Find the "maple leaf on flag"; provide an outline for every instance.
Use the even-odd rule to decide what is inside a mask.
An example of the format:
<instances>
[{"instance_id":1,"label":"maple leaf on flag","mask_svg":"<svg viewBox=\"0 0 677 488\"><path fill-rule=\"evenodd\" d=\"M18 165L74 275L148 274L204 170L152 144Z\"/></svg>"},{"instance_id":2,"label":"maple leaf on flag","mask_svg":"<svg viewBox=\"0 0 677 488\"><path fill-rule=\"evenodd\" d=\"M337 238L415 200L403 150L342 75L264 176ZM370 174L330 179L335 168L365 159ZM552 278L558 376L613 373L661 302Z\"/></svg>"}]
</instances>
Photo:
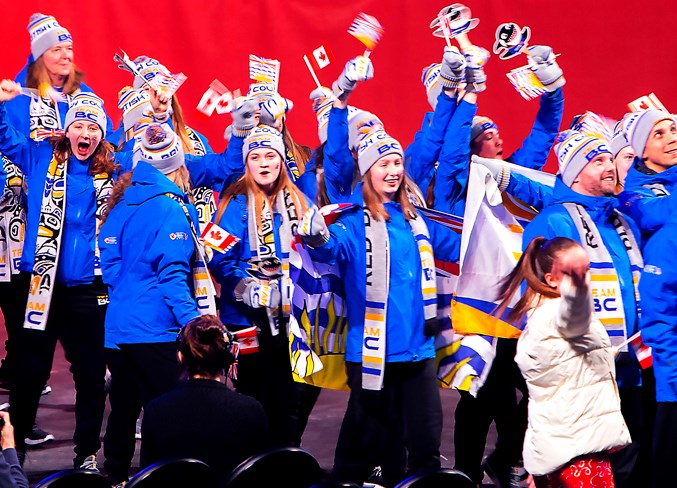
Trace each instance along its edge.
<instances>
[{"instance_id":1,"label":"maple leaf on flag","mask_svg":"<svg viewBox=\"0 0 677 488\"><path fill-rule=\"evenodd\" d=\"M314 70L320 70L328 66L333 60L333 54L329 46L325 45L321 45L310 53L306 54L305 56L308 60Z\"/></svg>"}]
</instances>

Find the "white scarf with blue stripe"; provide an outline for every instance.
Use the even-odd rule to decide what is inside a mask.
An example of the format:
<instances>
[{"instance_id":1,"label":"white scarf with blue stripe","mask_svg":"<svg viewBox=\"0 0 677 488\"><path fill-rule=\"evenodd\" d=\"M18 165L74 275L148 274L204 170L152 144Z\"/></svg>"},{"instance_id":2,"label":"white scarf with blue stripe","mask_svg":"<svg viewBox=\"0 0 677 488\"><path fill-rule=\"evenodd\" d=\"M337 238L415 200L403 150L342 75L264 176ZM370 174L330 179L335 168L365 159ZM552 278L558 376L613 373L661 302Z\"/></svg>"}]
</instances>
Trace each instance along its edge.
<instances>
[{"instance_id":1,"label":"white scarf with blue stripe","mask_svg":"<svg viewBox=\"0 0 677 488\"><path fill-rule=\"evenodd\" d=\"M383 386L386 352L386 323L390 273L390 253L388 233L385 220L376 220L365 207L364 214L366 248L366 299L362 356L362 388L370 390L380 390ZM437 298L435 266L428 228L420 214L408 221L417 243L422 266L421 281L425 319L434 319L436 315Z\"/></svg>"},{"instance_id":2,"label":"white scarf with blue stripe","mask_svg":"<svg viewBox=\"0 0 677 488\"><path fill-rule=\"evenodd\" d=\"M619 278L611 257L594 222L586 210L580 205L572 203L563 203L564 207L570 215L579 233L582 244L590 259L591 290L594 302L594 311L596 316L605 327L609 335L612 346L621 346L619 350L624 352L628 350L627 341L628 333ZM619 235L627 253L630 263L638 316L640 312L638 284L643 265L643 261L640 249L628 223L620 212L615 210L609 219Z\"/></svg>"}]
</instances>

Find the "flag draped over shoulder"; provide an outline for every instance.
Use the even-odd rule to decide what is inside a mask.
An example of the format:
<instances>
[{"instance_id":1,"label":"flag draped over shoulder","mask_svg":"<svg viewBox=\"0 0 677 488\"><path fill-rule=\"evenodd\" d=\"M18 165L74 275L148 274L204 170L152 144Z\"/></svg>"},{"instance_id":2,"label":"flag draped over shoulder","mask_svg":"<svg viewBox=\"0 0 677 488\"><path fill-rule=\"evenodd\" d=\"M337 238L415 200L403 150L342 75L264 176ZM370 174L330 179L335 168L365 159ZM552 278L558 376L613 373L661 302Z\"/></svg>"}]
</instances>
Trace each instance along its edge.
<instances>
[{"instance_id":1,"label":"flag draped over shoulder","mask_svg":"<svg viewBox=\"0 0 677 488\"><path fill-rule=\"evenodd\" d=\"M460 273L455 295L452 301L452 319L456 333L469 334L481 334L495 337L514 338L519 336L524 324L512 324L504 319L511 310L509 308L499 320L491 315L496 306L498 286L502 279L512 271L522 253L522 240L523 228L536 215L536 211L505 192L501 193L487 168L473 163L470 168L469 181L460 254ZM523 168L510 165L511 171L525 172ZM510 305L514 305L520 297L515 295Z\"/></svg>"},{"instance_id":2,"label":"flag draped over shoulder","mask_svg":"<svg viewBox=\"0 0 677 488\"><path fill-rule=\"evenodd\" d=\"M438 365L438 377L443 387L467 391L475 396L485 381L495 356L496 337L517 337L522 328L503 320L498 320L491 315L496 305L496 286L514 267L521 254L523 228L535 215L536 211L505 192L500 192L495 181L483 166L472 164L470 168L468 195L464 217L459 272L451 301L451 319L454 328L445 328L436 338L436 353ZM519 172L543 184L552 185L554 181L552 175L504 163L513 172Z\"/></svg>"},{"instance_id":3,"label":"flag draped over shoulder","mask_svg":"<svg viewBox=\"0 0 677 488\"><path fill-rule=\"evenodd\" d=\"M314 262L298 236L291 246L289 259L291 283L291 306L289 344L292 370L295 380L321 387L348 391L344 357L347 332L347 313L343 278L337 265L330 265ZM351 204L336 204L323 207L321 211L328 226L334 222L342 212L355 206Z\"/></svg>"}]
</instances>

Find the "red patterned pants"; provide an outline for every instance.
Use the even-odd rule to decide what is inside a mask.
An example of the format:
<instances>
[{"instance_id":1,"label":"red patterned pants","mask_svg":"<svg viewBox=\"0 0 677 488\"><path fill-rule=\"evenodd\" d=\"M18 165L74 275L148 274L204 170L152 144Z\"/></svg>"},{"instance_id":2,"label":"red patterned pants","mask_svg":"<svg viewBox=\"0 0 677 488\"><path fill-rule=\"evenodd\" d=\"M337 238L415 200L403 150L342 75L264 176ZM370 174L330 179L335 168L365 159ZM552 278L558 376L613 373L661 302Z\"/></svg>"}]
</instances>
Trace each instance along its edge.
<instances>
[{"instance_id":1,"label":"red patterned pants","mask_svg":"<svg viewBox=\"0 0 677 488\"><path fill-rule=\"evenodd\" d=\"M608 453L599 453L591 454L574 458L571 462L555 472L542 476L534 476L534 480L536 488L614 488L615 486Z\"/></svg>"}]
</instances>

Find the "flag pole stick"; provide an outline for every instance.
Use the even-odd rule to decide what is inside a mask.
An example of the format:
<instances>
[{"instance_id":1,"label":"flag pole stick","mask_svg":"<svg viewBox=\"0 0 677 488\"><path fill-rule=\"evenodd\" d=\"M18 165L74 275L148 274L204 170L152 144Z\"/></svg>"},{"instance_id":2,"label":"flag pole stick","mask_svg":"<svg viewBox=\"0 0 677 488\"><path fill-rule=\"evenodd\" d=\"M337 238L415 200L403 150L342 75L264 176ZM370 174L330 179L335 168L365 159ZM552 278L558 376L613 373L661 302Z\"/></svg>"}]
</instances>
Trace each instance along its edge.
<instances>
[{"instance_id":1,"label":"flag pole stick","mask_svg":"<svg viewBox=\"0 0 677 488\"><path fill-rule=\"evenodd\" d=\"M322 88L318 78L315 73L308 59L307 55L304 55L303 58L308 69L310 73L318 88Z\"/></svg>"}]
</instances>

